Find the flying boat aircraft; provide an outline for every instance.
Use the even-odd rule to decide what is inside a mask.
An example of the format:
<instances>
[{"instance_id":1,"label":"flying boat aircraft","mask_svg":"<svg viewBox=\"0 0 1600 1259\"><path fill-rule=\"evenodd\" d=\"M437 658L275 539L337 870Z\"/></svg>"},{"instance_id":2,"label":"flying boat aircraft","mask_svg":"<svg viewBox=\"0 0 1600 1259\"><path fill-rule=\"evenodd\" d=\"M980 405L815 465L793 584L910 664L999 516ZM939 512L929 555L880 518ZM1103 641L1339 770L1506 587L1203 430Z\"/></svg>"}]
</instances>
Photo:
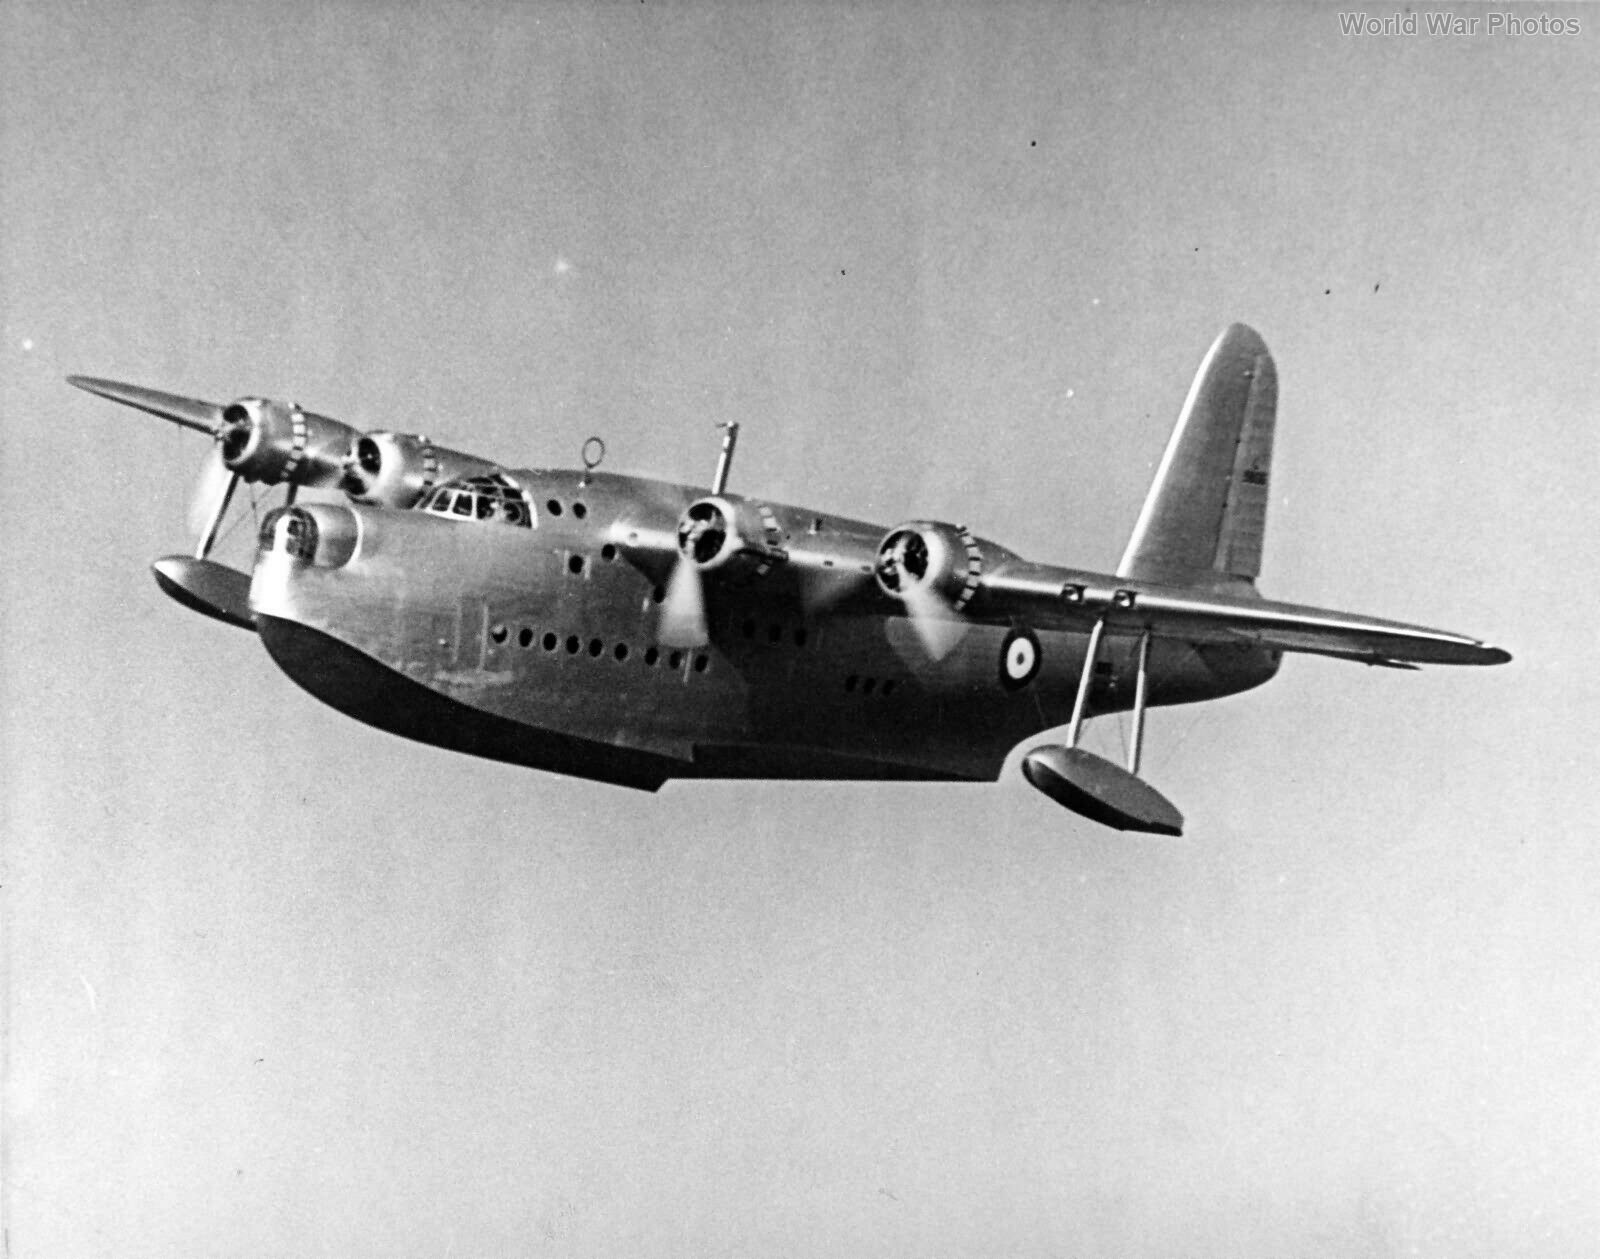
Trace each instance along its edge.
<instances>
[{"instance_id":1,"label":"flying boat aircraft","mask_svg":"<svg viewBox=\"0 0 1600 1259\"><path fill-rule=\"evenodd\" d=\"M1507 662L1509 653L1462 635L1361 615L1269 600L1258 593L1277 399L1276 366L1259 334L1238 323L1223 332L1203 359L1121 561L1113 574L1029 560L957 523L917 519L890 527L734 493L727 485L738 428L728 423L713 482L707 489L600 471L597 438L586 447L582 470L511 468L407 433L363 431L291 404L251 396L223 405L95 378L69 376L69 384L204 434L213 443L194 552L154 561L159 587L186 607L255 633L279 667L311 694L354 718L406 738L505 762L652 791L671 778L993 781L1016 745L1064 725L1065 739L1029 748L1020 764L1027 781L1064 807L1114 829L1181 835L1182 814L1139 774L1146 710L1231 696L1271 680L1286 653L1308 653L1391 668ZM263 517L251 574L210 558L220 525L239 482L285 487L285 503ZM1087 718L1131 710L1128 764L1118 765L1079 746ZM332 501L296 500L299 489L331 491Z\"/></svg>"}]
</instances>

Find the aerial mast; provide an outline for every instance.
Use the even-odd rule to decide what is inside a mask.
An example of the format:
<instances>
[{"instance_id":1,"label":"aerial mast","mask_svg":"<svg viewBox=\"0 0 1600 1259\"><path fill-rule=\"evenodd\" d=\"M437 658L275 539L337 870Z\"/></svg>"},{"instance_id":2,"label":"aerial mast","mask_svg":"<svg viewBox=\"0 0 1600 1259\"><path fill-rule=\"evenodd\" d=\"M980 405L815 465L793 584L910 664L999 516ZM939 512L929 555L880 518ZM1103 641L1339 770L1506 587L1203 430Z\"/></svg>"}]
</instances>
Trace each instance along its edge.
<instances>
[{"instance_id":1,"label":"aerial mast","mask_svg":"<svg viewBox=\"0 0 1600 1259\"><path fill-rule=\"evenodd\" d=\"M731 466L740 426L736 420L718 424L725 431L712 486L712 493L718 495L724 492Z\"/></svg>"}]
</instances>

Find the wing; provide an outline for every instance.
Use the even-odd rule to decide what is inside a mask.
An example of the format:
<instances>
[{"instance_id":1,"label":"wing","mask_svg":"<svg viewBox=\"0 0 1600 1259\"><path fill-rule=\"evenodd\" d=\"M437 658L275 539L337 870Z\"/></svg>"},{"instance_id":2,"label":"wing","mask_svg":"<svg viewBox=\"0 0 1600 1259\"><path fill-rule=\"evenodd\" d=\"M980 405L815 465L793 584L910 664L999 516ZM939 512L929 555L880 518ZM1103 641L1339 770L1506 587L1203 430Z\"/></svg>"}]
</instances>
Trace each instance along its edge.
<instances>
[{"instance_id":1,"label":"wing","mask_svg":"<svg viewBox=\"0 0 1600 1259\"><path fill-rule=\"evenodd\" d=\"M1424 664L1499 665L1512 659L1509 653L1466 635L1359 614L1261 599L1248 584L1217 590L1168 586L1035 565L1014 565L984 576L982 607L973 609L981 618L1020 617L1039 628L1087 629L1104 617L1107 634L1151 634L1155 637L1218 643L1251 643L1277 650L1321 655L1401 668Z\"/></svg>"},{"instance_id":2,"label":"wing","mask_svg":"<svg viewBox=\"0 0 1600 1259\"><path fill-rule=\"evenodd\" d=\"M696 570L706 586L699 596L694 638L708 637L706 603L719 601L724 587L747 588L757 598L800 606L813 615L867 611L919 621L925 638L939 639L941 622L958 634L961 624L1025 622L1037 628L1087 632L1103 618L1106 633L1221 643L1244 643L1384 665L1504 663L1510 654L1464 635L1384 619L1262 599L1250 581L1220 573L1205 584L1172 584L1033 563L988 540L974 538L959 527L919 521L888 532L866 522L823 517L782 505L766 505L734 495L702 496L686 487L636 483L636 510L616 520L609 539L666 593ZM873 575L884 549L905 533L916 533L927 546L926 599L890 595ZM931 597L947 585L954 598Z\"/></svg>"}]
</instances>

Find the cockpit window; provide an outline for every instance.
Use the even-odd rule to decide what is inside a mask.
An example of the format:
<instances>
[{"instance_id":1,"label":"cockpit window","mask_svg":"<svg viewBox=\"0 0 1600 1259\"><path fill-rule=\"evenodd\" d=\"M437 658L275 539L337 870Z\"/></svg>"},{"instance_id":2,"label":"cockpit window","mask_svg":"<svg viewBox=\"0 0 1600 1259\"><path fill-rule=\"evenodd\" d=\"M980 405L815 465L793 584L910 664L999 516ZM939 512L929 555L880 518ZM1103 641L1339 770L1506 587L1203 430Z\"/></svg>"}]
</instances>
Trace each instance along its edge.
<instances>
[{"instance_id":1,"label":"cockpit window","mask_svg":"<svg viewBox=\"0 0 1600 1259\"><path fill-rule=\"evenodd\" d=\"M436 488L422 504L421 509L442 515L498 522L528 529L534 526L532 507L520 487L503 473L493 473L449 482Z\"/></svg>"}]
</instances>

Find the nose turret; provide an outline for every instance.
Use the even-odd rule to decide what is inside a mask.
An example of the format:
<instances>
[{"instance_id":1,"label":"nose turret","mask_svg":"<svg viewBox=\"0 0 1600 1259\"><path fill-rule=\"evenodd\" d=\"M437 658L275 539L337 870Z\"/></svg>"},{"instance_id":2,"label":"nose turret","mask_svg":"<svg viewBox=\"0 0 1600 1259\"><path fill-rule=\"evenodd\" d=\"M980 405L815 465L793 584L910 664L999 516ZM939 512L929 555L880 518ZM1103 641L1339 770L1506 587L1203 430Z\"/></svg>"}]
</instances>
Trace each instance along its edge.
<instances>
[{"instance_id":1,"label":"nose turret","mask_svg":"<svg viewBox=\"0 0 1600 1259\"><path fill-rule=\"evenodd\" d=\"M356 513L341 505L316 503L279 508L264 517L259 536L261 559L278 553L290 560L328 568L342 567L354 556L360 541L360 521Z\"/></svg>"}]
</instances>

